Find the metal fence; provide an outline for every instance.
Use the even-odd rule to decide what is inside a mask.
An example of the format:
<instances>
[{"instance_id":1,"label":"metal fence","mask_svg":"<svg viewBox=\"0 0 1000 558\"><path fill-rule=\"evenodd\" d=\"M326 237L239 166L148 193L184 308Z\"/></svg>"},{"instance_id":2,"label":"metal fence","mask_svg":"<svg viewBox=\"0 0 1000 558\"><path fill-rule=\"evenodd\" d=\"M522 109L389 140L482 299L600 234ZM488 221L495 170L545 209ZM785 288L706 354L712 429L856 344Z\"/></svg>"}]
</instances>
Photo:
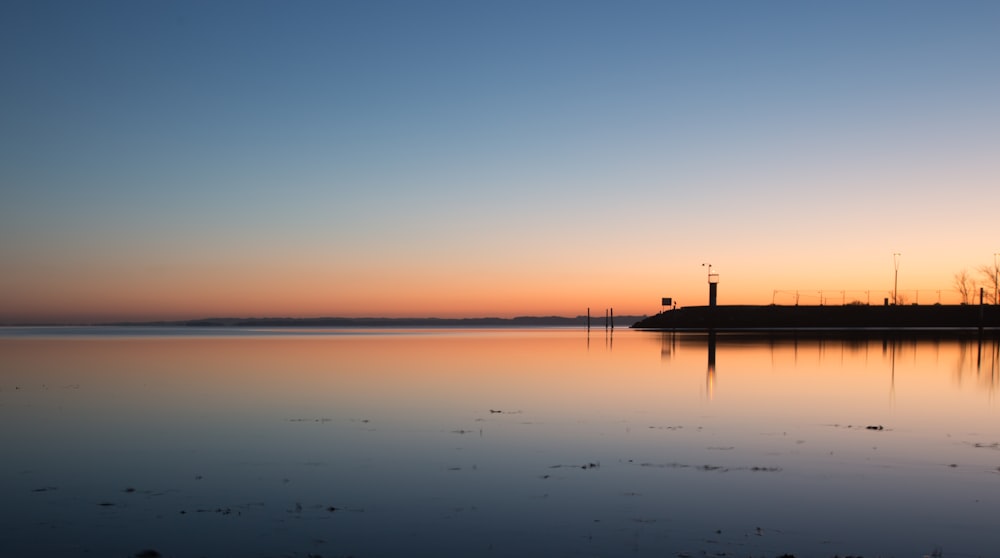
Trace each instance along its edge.
<instances>
[{"instance_id":1,"label":"metal fence","mask_svg":"<svg viewBox=\"0 0 1000 558\"><path fill-rule=\"evenodd\" d=\"M772 304L781 305L845 305L850 304L873 305L893 304L893 295L892 290L881 289L863 290L829 289L775 289L772 296ZM939 304L946 305L961 304L963 300L959 292L953 289L899 289L896 304L905 305L928 305ZM973 303L979 304L978 292ZM991 302L993 297L988 296L986 301Z\"/></svg>"}]
</instances>

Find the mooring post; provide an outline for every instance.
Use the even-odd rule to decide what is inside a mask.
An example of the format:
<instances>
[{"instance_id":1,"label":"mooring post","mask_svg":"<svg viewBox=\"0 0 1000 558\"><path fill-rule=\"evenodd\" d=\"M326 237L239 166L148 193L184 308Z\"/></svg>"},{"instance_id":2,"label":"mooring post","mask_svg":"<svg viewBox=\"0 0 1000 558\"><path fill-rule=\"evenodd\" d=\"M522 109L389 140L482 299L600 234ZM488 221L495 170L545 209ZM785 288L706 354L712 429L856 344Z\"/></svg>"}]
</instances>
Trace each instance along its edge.
<instances>
[{"instance_id":1,"label":"mooring post","mask_svg":"<svg viewBox=\"0 0 1000 558\"><path fill-rule=\"evenodd\" d=\"M588 307L587 310L587 323L586 321L588 333L591 328L591 318L590 307Z\"/></svg>"},{"instance_id":2,"label":"mooring post","mask_svg":"<svg viewBox=\"0 0 1000 558\"><path fill-rule=\"evenodd\" d=\"M612 308L609 310L610 314L610 327L612 331L614 328L614 323L613 308Z\"/></svg>"},{"instance_id":3,"label":"mooring post","mask_svg":"<svg viewBox=\"0 0 1000 558\"><path fill-rule=\"evenodd\" d=\"M984 327L984 289L982 286L980 289L979 320L979 328L981 334Z\"/></svg>"}]
</instances>

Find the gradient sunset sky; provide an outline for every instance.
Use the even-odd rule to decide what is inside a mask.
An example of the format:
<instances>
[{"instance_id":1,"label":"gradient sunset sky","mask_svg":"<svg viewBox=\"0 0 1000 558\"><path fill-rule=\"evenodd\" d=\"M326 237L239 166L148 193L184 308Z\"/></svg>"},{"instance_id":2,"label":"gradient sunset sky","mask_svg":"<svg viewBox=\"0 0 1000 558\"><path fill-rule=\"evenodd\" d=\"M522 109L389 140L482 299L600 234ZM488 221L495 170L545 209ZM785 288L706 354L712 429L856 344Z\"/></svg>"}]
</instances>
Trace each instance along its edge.
<instances>
[{"instance_id":1,"label":"gradient sunset sky","mask_svg":"<svg viewBox=\"0 0 1000 558\"><path fill-rule=\"evenodd\" d=\"M817 291L880 303L893 289L893 253L900 253L899 291L913 300L954 302L953 273L989 263L1000 249L1000 1L369 1L219 2L6 0L0 11L0 323L85 322L235 316L456 316L577 315L613 307L616 314L655 314L664 295L683 305L707 304L706 261L720 274L719 304L772 303L775 290L802 290L802 303L818 303Z\"/></svg>"}]
</instances>

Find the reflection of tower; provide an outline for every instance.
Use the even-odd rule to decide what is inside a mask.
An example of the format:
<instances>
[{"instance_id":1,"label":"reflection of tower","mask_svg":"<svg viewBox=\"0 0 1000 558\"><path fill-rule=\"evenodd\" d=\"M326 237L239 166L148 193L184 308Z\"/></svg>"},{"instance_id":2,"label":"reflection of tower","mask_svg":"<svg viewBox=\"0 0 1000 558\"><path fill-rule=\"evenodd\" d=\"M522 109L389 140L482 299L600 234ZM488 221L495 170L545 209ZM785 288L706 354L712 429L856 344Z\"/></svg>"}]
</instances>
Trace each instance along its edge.
<instances>
[{"instance_id":1,"label":"reflection of tower","mask_svg":"<svg viewBox=\"0 0 1000 558\"><path fill-rule=\"evenodd\" d=\"M676 332L661 332L661 360L671 360L676 344Z\"/></svg>"},{"instance_id":2,"label":"reflection of tower","mask_svg":"<svg viewBox=\"0 0 1000 558\"><path fill-rule=\"evenodd\" d=\"M990 383L991 391L996 385L998 380L1000 380L1000 337L995 337L992 342L993 346L990 379Z\"/></svg>"},{"instance_id":3,"label":"reflection of tower","mask_svg":"<svg viewBox=\"0 0 1000 558\"><path fill-rule=\"evenodd\" d=\"M714 391L716 376L716 334L713 330L708 333L708 359L706 381L706 386L708 399L711 400L714 398Z\"/></svg>"},{"instance_id":4,"label":"reflection of tower","mask_svg":"<svg viewBox=\"0 0 1000 558\"><path fill-rule=\"evenodd\" d=\"M976 369L977 375L981 375L982 369L982 347L983 337L981 334L978 338L977 349L977 354ZM982 309L982 301L979 308ZM982 293L982 288L980 292ZM981 298L982 300L982 294Z\"/></svg>"}]
</instances>

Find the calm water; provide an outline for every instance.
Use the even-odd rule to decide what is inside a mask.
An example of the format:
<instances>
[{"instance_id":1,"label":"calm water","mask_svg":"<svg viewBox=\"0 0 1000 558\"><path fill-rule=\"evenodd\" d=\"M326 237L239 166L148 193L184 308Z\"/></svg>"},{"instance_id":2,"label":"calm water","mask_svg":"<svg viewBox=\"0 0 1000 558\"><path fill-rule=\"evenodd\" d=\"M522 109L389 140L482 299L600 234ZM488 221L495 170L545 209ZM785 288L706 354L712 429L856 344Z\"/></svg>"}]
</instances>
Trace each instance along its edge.
<instances>
[{"instance_id":1,"label":"calm water","mask_svg":"<svg viewBox=\"0 0 1000 558\"><path fill-rule=\"evenodd\" d=\"M703 335L565 330L249 331L0 329L0 556L130 556L150 548L167 557L206 556L782 556L995 556L1000 554L1000 355L996 341L760 340L719 336L712 347Z\"/></svg>"}]
</instances>

